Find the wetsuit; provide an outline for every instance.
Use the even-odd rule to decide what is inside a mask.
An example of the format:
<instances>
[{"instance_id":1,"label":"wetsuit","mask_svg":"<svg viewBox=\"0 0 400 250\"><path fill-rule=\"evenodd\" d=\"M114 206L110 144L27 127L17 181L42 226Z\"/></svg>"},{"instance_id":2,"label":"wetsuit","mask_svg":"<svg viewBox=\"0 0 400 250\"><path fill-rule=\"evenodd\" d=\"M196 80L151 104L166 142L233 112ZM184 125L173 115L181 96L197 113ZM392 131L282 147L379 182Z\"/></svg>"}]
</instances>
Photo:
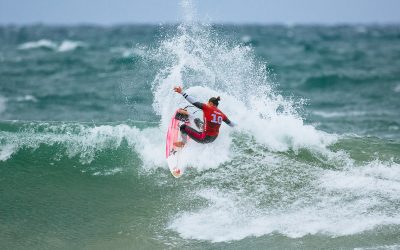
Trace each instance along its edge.
<instances>
[{"instance_id":1,"label":"wetsuit","mask_svg":"<svg viewBox=\"0 0 400 250\"><path fill-rule=\"evenodd\" d=\"M191 127L184 124L180 126L180 130L182 134L186 134L195 141L199 143L209 143L214 141L217 137L219 133L219 129L223 121L224 122L233 128L234 124L230 121L225 114L222 113L216 106L212 106L202 103L198 102L192 97L185 93L182 93L183 97L189 102L196 107L203 111L204 127L203 131L200 132Z\"/></svg>"}]
</instances>

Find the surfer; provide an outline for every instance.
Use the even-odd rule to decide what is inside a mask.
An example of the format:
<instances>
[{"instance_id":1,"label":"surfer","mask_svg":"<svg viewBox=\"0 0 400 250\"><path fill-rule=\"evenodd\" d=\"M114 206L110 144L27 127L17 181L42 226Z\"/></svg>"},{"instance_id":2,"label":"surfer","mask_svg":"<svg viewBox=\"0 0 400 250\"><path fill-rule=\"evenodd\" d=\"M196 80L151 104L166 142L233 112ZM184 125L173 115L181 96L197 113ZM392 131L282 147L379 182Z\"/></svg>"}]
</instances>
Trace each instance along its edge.
<instances>
[{"instance_id":1,"label":"surfer","mask_svg":"<svg viewBox=\"0 0 400 250\"><path fill-rule=\"evenodd\" d=\"M191 138L195 141L199 143L210 143L214 141L217 137L219 133L219 129L223 121L227 124L232 127L236 124L229 120L227 116L218 109L220 97L211 97L207 103L202 103L198 102L192 97L183 91L181 87L174 87L174 91L180 94L190 103L203 111L203 115L204 125L203 130L204 131L200 132L193 128L185 124L180 125L180 130L183 135L185 134ZM186 136L181 136L184 140L173 144L178 147L183 147L186 142ZM178 113L189 116L189 112L184 109L179 109Z\"/></svg>"}]
</instances>

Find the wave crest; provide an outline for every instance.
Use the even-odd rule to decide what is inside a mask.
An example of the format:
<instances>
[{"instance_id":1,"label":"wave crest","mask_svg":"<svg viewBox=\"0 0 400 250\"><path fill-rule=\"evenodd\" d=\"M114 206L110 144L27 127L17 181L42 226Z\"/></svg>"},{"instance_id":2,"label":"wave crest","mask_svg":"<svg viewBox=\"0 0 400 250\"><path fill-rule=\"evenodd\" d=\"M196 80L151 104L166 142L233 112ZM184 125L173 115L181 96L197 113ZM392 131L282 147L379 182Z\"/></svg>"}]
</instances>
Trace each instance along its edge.
<instances>
[{"instance_id":1,"label":"wave crest","mask_svg":"<svg viewBox=\"0 0 400 250\"><path fill-rule=\"evenodd\" d=\"M64 40L59 44L53 41L45 39L43 39L36 41L32 41L21 44L18 48L18 49L23 50L27 50L38 49L42 48L43 49L47 49L59 52L62 52L73 51L79 48L82 48L87 46L87 44L83 42L79 41Z\"/></svg>"}]
</instances>

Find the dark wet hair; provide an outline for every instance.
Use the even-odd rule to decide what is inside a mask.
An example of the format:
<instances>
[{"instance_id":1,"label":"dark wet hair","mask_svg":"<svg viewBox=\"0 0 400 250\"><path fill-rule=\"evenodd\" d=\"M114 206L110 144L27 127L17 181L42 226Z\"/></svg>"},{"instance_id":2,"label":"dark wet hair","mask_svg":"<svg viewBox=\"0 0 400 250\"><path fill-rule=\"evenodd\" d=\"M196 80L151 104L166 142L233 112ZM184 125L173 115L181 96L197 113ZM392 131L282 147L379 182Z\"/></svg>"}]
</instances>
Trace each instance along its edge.
<instances>
[{"instance_id":1,"label":"dark wet hair","mask_svg":"<svg viewBox=\"0 0 400 250\"><path fill-rule=\"evenodd\" d=\"M215 106L218 106L220 99L219 95L218 97L211 97L209 100L209 102L213 103Z\"/></svg>"}]
</instances>

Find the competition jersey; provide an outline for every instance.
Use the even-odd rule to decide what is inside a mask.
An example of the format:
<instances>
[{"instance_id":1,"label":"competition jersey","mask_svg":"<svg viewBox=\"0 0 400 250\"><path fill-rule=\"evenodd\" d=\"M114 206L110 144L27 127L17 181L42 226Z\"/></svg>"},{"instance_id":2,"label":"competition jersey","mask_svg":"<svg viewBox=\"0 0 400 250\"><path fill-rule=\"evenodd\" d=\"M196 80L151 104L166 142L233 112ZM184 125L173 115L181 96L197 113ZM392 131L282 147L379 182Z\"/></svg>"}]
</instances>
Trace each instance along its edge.
<instances>
[{"instance_id":1,"label":"competition jersey","mask_svg":"<svg viewBox=\"0 0 400 250\"><path fill-rule=\"evenodd\" d=\"M217 107L211 106L204 104L202 104L203 115L204 123L204 133L208 136L217 136L219 132L219 129L223 121L226 121L227 119L226 115L221 112Z\"/></svg>"}]
</instances>

